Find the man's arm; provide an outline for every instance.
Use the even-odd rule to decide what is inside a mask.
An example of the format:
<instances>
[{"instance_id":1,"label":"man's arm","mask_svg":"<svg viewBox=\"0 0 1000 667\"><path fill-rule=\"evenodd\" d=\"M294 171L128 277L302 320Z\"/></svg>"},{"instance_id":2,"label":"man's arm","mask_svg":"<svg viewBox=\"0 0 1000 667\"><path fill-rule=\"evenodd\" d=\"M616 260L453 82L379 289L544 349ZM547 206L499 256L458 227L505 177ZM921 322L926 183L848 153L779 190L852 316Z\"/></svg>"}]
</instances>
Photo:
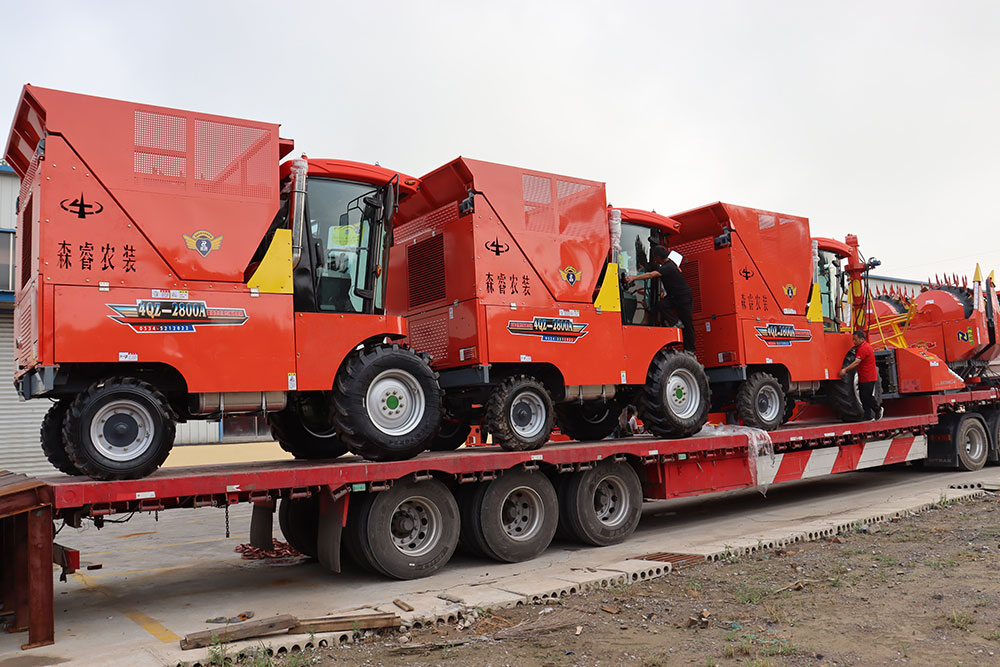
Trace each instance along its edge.
<instances>
[{"instance_id":1,"label":"man's arm","mask_svg":"<svg viewBox=\"0 0 1000 667\"><path fill-rule=\"evenodd\" d=\"M840 372L839 377L842 377L859 366L862 360L861 359L857 359L850 363L847 367L843 368Z\"/></svg>"},{"instance_id":2,"label":"man's arm","mask_svg":"<svg viewBox=\"0 0 1000 667\"><path fill-rule=\"evenodd\" d=\"M627 284L631 284L632 282L640 280L644 280L661 277L661 275L657 270L648 272L632 276L625 276L624 280Z\"/></svg>"}]
</instances>

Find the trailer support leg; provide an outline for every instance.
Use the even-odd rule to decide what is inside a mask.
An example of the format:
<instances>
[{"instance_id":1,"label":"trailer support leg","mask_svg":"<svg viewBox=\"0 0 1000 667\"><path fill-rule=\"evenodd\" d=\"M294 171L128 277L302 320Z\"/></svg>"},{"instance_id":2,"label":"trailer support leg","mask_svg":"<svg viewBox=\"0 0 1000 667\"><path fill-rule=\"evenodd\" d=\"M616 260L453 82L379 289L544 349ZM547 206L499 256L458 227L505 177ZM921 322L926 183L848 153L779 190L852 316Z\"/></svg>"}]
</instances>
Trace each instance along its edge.
<instances>
[{"instance_id":1,"label":"trailer support leg","mask_svg":"<svg viewBox=\"0 0 1000 667\"><path fill-rule=\"evenodd\" d=\"M249 539L251 546L263 550L270 551L274 548L273 541L273 521L275 505L273 500L265 502L257 502L253 504Z\"/></svg>"},{"instance_id":2,"label":"trailer support leg","mask_svg":"<svg viewBox=\"0 0 1000 667\"><path fill-rule=\"evenodd\" d=\"M33 509L26 514L26 551L32 554L27 568L28 578L27 592L28 604L28 643L22 645L22 649L29 649L54 643L53 592L53 530L51 506Z\"/></svg>"},{"instance_id":3,"label":"trailer support leg","mask_svg":"<svg viewBox=\"0 0 1000 667\"><path fill-rule=\"evenodd\" d=\"M342 532L346 519L349 494L345 494L335 499L329 490L324 489L320 497L318 524L318 560L323 567L334 573L341 573L340 549Z\"/></svg>"}]
</instances>

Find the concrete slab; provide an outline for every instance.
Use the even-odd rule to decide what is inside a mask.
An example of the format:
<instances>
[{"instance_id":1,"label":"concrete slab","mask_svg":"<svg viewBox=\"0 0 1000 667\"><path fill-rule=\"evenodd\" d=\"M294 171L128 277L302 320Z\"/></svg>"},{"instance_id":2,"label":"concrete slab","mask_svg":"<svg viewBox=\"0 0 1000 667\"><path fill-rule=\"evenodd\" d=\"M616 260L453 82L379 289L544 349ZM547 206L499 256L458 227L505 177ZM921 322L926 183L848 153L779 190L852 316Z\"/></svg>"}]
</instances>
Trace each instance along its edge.
<instances>
[{"instance_id":1,"label":"concrete slab","mask_svg":"<svg viewBox=\"0 0 1000 667\"><path fill-rule=\"evenodd\" d=\"M526 596L497 588L491 585L458 585L437 594L439 598L448 602L457 603L471 609L480 608L486 609L497 608L508 608L524 604L529 601Z\"/></svg>"},{"instance_id":2,"label":"concrete slab","mask_svg":"<svg viewBox=\"0 0 1000 667\"><path fill-rule=\"evenodd\" d=\"M574 583L580 586L583 591L594 589L607 588L611 586L626 584L629 580L629 574L619 571L596 569L573 569L556 574L554 578Z\"/></svg>"},{"instance_id":3,"label":"concrete slab","mask_svg":"<svg viewBox=\"0 0 1000 667\"><path fill-rule=\"evenodd\" d=\"M522 596L532 603L536 603L551 599L558 599L580 592L580 585L563 579L526 573L526 574L501 579L491 584L495 588Z\"/></svg>"}]
</instances>

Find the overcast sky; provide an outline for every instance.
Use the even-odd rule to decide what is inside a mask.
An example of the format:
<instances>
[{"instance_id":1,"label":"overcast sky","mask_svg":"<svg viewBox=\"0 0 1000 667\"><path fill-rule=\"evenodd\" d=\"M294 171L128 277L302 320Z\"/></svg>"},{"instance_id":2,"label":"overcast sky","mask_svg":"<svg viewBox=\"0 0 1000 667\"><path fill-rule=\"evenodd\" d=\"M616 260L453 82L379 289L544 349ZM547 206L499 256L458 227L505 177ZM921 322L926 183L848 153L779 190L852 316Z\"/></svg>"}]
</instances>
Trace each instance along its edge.
<instances>
[{"instance_id":1,"label":"overcast sky","mask_svg":"<svg viewBox=\"0 0 1000 667\"><path fill-rule=\"evenodd\" d=\"M0 117L8 127L23 83L277 123L301 153L373 162L419 176L460 155L603 181L614 205L652 209L667 214L720 200L809 217L814 236L859 235L864 253L882 259L881 274L920 279L937 272L971 273L976 261L1000 269L996 199L1000 169L1000 2L802 2L544 2L213 2L35 2L2 3L4 61L0 73Z\"/></svg>"}]
</instances>

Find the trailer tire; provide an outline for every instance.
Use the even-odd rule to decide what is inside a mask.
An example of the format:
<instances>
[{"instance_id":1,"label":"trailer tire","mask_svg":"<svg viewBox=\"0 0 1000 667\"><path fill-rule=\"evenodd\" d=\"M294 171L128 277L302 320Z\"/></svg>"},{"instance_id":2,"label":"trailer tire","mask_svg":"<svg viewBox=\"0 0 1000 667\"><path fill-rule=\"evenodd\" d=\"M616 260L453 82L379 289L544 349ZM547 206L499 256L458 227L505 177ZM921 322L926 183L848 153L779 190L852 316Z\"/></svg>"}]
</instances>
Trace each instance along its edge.
<instances>
[{"instance_id":1,"label":"trailer tire","mask_svg":"<svg viewBox=\"0 0 1000 667\"><path fill-rule=\"evenodd\" d=\"M829 401L830 406L839 419L846 422L864 421L864 409L861 403L858 391L857 374L857 369L854 369L838 380L832 380L827 382ZM874 395L877 403L880 407L882 403L882 390L881 381L877 380L874 387ZM855 352L852 348L845 356L842 366L844 368L855 360Z\"/></svg>"},{"instance_id":2,"label":"trailer tire","mask_svg":"<svg viewBox=\"0 0 1000 667\"><path fill-rule=\"evenodd\" d=\"M361 547L370 551L373 565L386 576L398 579L413 579L431 575L446 564L457 548L460 528L459 510L453 495L443 483L435 479L421 481L401 480L394 483L389 489L373 494L364 517L364 534L361 540Z\"/></svg>"},{"instance_id":3,"label":"trailer tire","mask_svg":"<svg viewBox=\"0 0 1000 667\"><path fill-rule=\"evenodd\" d=\"M485 425L493 439L493 443L508 451L527 451L539 449L549 440L554 423L554 413L552 400L548 391L540 381L533 377L521 375L506 378L495 387L487 399Z\"/></svg>"},{"instance_id":4,"label":"trailer tire","mask_svg":"<svg viewBox=\"0 0 1000 667\"><path fill-rule=\"evenodd\" d=\"M345 361L337 375L335 383L333 420L342 440L352 452L373 461L392 461L412 458L425 449L439 428L442 415L441 390L437 381L437 375L431 368L428 361L409 348L398 344L383 344L353 352Z\"/></svg>"},{"instance_id":5,"label":"trailer tire","mask_svg":"<svg viewBox=\"0 0 1000 667\"><path fill-rule=\"evenodd\" d=\"M711 402L711 397L708 378L703 367L693 355L678 350L662 349L655 356L648 371L646 384L638 406L639 415L646 429L658 437L669 438L687 437L699 432L707 421Z\"/></svg>"},{"instance_id":6,"label":"trailer tire","mask_svg":"<svg viewBox=\"0 0 1000 667\"><path fill-rule=\"evenodd\" d=\"M313 460L318 459L336 458L347 452L347 447L337 435L335 426L323 413L329 413L329 404L324 392L302 392L301 394L293 393L289 398L289 402L284 410L266 414L272 436L279 444L281 448L297 459Z\"/></svg>"},{"instance_id":7,"label":"trailer tire","mask_svg":"<svg viewBox=\"0 0 1000 667\"><path fill-rule=\"evenodd\" d=\"M767 431L772 431L781 425L785 412L787 399L778 379L766 372L757 372L752 374L740 385L736 398L736 410L737 416L745 425Z\"/></svg>"},{"instance_id":8,"label":"trailer tire","mask_svg":"<svg viewBox=\"0 0 1000 667\"><path fill-rule=\"evenodd\" d=\"M575 539L596 546L604 546L620 543L633 533L641 517L642 493L641 483L634 469L628 463L606 460L599 463L589 470L574 473L566 486L563 507L566 513L566 525Z\"/></svg>"},{"instance_id":9,"label":"trailer tire","mask_svg":"<svg viewBox=\"0 0 1000 667\"><path fill-rule=\"evenodd\" d=\"M987 465L997 465L1000 461L1000 409L994 408L984 412L983 415L990 440L990 451L987 460Z\"/></svg>"},{"instance_id":10,"label":"trailer tire","mask_svg":"<svg viewBox=\"0 0 1000 667\"><path fill-rule=\"evenodd\" d=\"M319 499L317 495L304 498L281 498L278 509L278 518L281 532L287 543L298 552L311 558L316 558L318 553L318 529Z\"/></svg>"},{"instance_id":11,"label":"trailer tire","mask_svg":"<svg viewBox=\"0 0 1000 667\"><path fill-rule=\"evenodd\" d=\"M64 419L63 430L67 455L80 472L96 479L117 480L141 478L153 472L163 463L170 451L175 435L175 418L164 395L151 385L134 378L116 377L94 383L72 401ZM137 450L128 452L133 446Z\"/></svg>"},{"instance_id":12,"label":"trailer tire","mask_svg":"<svg viewBox=\"0 0 1000 667\"><path fill-rule=\"evenodd\" d=\"M460 533L459 542L461 547L471 555L481 557L489 557L485 544L485 540L482 534L482 526L477 512L478 502L477 498L487 483L480 483L468 483L459 487L456 497L459 506L460 520Z\"/></svg>"},{"instance_id":13,"label":"trailer tire","mask_svg":"<svg viewBox=\"0 0 1000 667\"><path fill-rule=\"evenodd\" d=\"M618 421L622 407L616 399L607 401L589 401L582 404L577 402L560 404L556 407L556 421L562 433L574 440L581 441L603 440L612 434L618 426Z\"/></svg>"},{"instance_id":14,"label":"trailer tire","mask_svg":"<svg viewBox=\"0 0 1000 667\"><path fill-rule=\"evenodd\" d=\"M349 501L347 523L345 529L345 537L342 541L342 545L351 561L365 572L374 573L379 573L380 571L376 564L369 544L367 540L368 524L368 518L374 493L356 494L352 493Z\"/></svg>"},{"instance_id":15,"label":"trailer tire","mask_svg":"<svg viewBox=\"0 0 1000 667\"><path fill-rule=\"evenodd\" d=\"M478 489L473 501L474 520L479 527L476 533L477 538L481 537L485 553L496 560L510 563L526 561L535 558L549 546L555 534L558 522L558 498L551 482L542 472L519 469L512 469Z\"/></svg>"},{"instance_id":16,"label":"trailer tire","mask_svg":"<svg viewBox=\"0 0 1000 667\"><path fill-rule=\"evenodd\" d=\"M985 422L980 415L973 413L966 413L959 419L955 421L952 432L952 441L956 449L958 467L965 471L975 471L983 468L989 455L990 439L987 433Z\"/></svg>"},{"instance_id":17,"label":"trailer tire","mask_svg":"<svg viewBox=\"0 0 1000 667\"><path fill-rule=\"evenodd\" d=\"M452 451L459 448L466 443L471 432L471 426L457 421L447 420L442 420L441 427L438 433L431 442L429 449L432 451Z\"/></svg>"},{"instance_id":18,"label":"trailer tire","mask_svg":"<svg viewBox=\"0 0 1000 667\"><path fill-rule=\"evenodd\" d=\"M79 471L67 454L62 430L65 417L70 405L70 399L61 399L50 407L43 419L40 429L40 440L42 449L48 461L58 470L68 475L80 475Z\"/></svg>"}]
</instances>

